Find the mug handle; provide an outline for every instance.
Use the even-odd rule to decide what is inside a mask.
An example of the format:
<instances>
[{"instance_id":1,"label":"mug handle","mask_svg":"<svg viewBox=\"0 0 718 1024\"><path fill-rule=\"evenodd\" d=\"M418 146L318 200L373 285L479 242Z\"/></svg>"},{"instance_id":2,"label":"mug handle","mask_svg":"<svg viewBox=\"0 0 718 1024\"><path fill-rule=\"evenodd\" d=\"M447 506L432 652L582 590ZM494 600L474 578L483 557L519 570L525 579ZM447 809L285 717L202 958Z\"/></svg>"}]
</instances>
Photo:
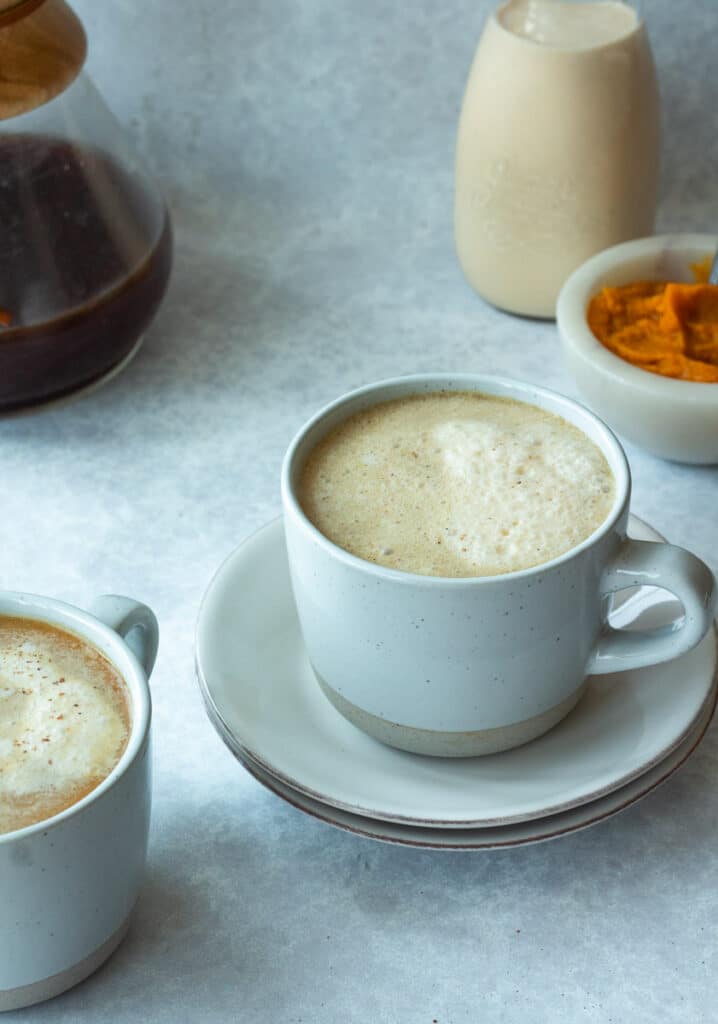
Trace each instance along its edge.
<instances>
[{"instance_id":1,"label":"mug handle","mask_svg":"<svg viewBox=\"0 0 718 1024\"><path fill-rule=\"evenodd\" d=\"M616 629L606 624L588 663L587 674L600 674L623 671L668 661L686 652L698 644L711 627L716 604L716 588L714 575L703 562L686 550L664 543L627 539L604 571L600 586L602 597L635 586L651 586L665 589L674 595L684 607L683 619L658 628L639 631Z\"/></svg>"},{"instance_id":2,"label":"mug handle","mask_svg":"<svg viewBox=\"0 0 718 1024\"><path fill-rule=\"evenodd\" d=\"M93 600L88 611L116 632L123 640L138 659L148 678L154 665L159 643L159 629L156 616L148 606L129 598L118 595L103 595Z\"/></svg>"}]
</instances>

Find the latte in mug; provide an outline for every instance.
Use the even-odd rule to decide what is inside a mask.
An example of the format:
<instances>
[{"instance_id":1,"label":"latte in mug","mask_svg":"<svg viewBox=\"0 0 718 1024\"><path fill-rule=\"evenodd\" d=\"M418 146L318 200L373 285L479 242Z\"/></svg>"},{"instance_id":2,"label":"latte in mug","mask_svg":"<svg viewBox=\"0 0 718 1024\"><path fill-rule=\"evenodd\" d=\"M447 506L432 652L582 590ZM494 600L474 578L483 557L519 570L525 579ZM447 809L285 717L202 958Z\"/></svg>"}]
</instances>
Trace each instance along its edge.
<instances>
[{"instance_id":1,"label":"latte in mug","mask_svg":"<svg viewBox=\"0 0 718 1024\"><path fill-rule=\"evenodd\" d=\"M80 637L44 622L19 617L0 616L0 835L45 820L80 801L110 774L127 746L131 727L128 694L120 674L100 651Z\"/></svg>"},{"instance_id":2,"label":"latte in mug","mask_svg":"<svg viewBox=\"0 0 718 1024\"><path fill-rule=\"evenodd\" d=\"M539 566L574 548L593 533L606 519L615 500L615 480L604 454L581 430L556 414L518 400L469 391L435 391L381 402L352 415L329 431L310 453L299 480L298 499L305 514L327 538L351 553L376 564L416 574L446 577L493 576Z\"/></svg>"},{"instance_id":3,"label":"latte in mug","mask_svg":"<svg viewBox=\"0 0 718 1024\"><path fill-rule=\"evenodd\" d=\"M298 431L285 454L281 480L287 560L306 656L323 694L347 720L377 740L417 754L460 757L499 753L541 736L565 717L580 699L589 675L636 669L677 657L697 644L711 626L716 588L711 570L684 549L629 538L630 468L618 441L604 424L579 404L546 389L518 381L467 373L412 375L366 385L326 406ZM675 594L685 611L671 631L607 629L606 612L611 594L643 578Z\"/></svg>"}]
</instances>

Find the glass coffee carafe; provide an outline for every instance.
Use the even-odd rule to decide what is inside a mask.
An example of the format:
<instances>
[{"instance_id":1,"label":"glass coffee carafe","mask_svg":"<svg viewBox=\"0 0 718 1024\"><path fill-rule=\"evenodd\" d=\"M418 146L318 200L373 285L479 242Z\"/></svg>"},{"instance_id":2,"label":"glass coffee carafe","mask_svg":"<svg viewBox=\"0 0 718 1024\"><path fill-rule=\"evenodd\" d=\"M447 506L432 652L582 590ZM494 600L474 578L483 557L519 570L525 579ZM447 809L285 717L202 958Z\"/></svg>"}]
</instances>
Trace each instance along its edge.
<instances>
[{"instance_id":1,"label":"glass coffee carafe","mask_svg":"<svg viewBox=\"0 0 718 1024\"><path fill-rule=\"evenodd\" d=\"M81 23L63 0L0 0L0 329L0 412L43 403L97 382L117 371L134 353L165 292L171 267L172 239L169 218L161 196L83 69L87 43Z\"/></svg>"}]
</instances>

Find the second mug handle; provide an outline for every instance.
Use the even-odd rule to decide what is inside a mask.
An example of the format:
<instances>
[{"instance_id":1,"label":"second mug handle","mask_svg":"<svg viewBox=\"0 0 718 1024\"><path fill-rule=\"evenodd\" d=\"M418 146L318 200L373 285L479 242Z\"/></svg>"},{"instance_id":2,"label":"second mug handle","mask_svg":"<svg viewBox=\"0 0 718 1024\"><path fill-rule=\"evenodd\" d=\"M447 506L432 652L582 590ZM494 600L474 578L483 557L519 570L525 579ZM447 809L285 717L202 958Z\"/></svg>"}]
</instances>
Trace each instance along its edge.
<instances>
[{"instance_id":1,"label":"second mug handle","mask_svg":"<svg viewBox=\"0 0 718 1024\"><path fill-rule=\"evenodd\" d=\"M607 595L636 586L653 586L667 590L677 598L684 608L684 621L644 631L615 629L606 624L587 665L587 674L601 674L628 670L668 661L686 652L698 644L711 627L716 603L716 581L709 568L698 558L682 548L663 543L627 539L604 572L601 582L601 593Z\"/></svg>"},{"instance_id":2,"label":"second mug handle","mask_svg":"<svg viewBox=\"0 0 718 1024\"><path fill-rule=\"evenodd\" d=\"M90 613L118 633L142 665L146 675L149 679L156 658L159 640L159 629L156 617L149 607L135 600L119 595L103 595L93 600L89 609Z\"/></svg>"}]
</instances>

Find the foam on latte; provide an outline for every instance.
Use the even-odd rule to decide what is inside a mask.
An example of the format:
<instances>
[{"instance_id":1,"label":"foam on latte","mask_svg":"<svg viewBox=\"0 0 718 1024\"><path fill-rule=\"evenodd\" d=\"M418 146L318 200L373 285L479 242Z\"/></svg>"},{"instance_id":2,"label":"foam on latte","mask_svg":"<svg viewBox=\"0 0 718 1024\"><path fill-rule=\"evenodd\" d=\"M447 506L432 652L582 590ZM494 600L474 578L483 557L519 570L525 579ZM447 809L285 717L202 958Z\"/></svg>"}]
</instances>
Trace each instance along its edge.
<instances>
[{"instance_id":1,"label":"foam on latte","mask_svg":"<svg viewBox=\"0 0 718 1024\"><path fill-rule=\"evenodd\" d=\"M103 655L84 640L53 626L24 618L0 617L0 834L41 821L74 804L92 790L111 772L126 746L131 728L125 686L119 674Z\"/></svg>"},{"instance_id":2,"label":"foam on latte","mask_svg":"<svg viewBox=\"0 0 718 1024\"><path fill-rule=\"evenodd\" d=\"M311 452L300 479L299 500L305 513L323 534L347 551L375 563L418 574L459 577L494 575L536 566L566 552L588 537L605 519L614 500L615 482L603 453L583 432L558 416L522 402L470 392L434 392L380 403L338 424Z\"/></svg>"}]
</instances>

